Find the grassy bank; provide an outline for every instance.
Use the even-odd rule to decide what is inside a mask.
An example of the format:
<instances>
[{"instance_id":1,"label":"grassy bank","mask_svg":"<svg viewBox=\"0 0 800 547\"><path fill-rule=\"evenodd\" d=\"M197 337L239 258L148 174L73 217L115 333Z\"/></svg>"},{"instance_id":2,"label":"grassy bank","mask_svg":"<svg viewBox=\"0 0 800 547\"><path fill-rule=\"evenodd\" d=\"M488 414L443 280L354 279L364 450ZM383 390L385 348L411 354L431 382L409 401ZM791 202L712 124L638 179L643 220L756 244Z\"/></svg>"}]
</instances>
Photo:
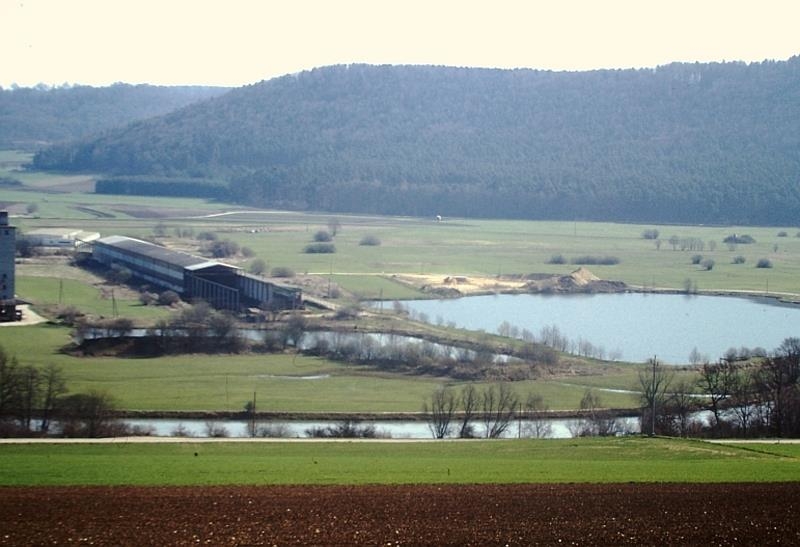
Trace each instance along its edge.
<instances>
[{"instance_id":1,"label":"grassy bank","mask_svg":"<svg viewBox=\"0 0 800 547\"><path fill-rule=\"evenodd\" d=\"M692 440L631 438L604 439L440 442L302 442L147 444L130 443L54 445L0 445L0 485L127 485L342 484L557 483L682 482L767 482L800 480L800 445L751 444L744 446L713 445Z\"/></svg>"}]
</instances>

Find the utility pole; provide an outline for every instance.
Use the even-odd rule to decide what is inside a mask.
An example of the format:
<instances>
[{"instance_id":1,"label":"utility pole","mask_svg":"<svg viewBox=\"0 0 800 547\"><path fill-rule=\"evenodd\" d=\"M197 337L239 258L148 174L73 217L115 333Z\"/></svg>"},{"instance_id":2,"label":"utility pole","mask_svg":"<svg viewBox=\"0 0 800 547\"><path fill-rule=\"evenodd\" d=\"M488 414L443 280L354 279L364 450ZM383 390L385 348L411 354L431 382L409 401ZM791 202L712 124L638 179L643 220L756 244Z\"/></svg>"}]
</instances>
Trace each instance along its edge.
<instances>
[{"instance_id":1,"label":"utility pole","mask_svg":"<svg viewBox=\"0 0 800 547\"><path fill-rule=\"evenodd\" d=\"M651 430L650 437L655 436L656 410L656 375L657 357L654 355L653 361L651 395L652 399L651 418Z\"/></svg>"},{"instance_id":2,"label":"utility pole","mask_svg":"<svg viewBox=\"0 0 800 547\"><path fill-rule=\"evenodd\" d=\"M256 393L254 390L253 397L253 402L251 412L251 436L254 437L256 436Z\"/></svg>"}]
</instances>

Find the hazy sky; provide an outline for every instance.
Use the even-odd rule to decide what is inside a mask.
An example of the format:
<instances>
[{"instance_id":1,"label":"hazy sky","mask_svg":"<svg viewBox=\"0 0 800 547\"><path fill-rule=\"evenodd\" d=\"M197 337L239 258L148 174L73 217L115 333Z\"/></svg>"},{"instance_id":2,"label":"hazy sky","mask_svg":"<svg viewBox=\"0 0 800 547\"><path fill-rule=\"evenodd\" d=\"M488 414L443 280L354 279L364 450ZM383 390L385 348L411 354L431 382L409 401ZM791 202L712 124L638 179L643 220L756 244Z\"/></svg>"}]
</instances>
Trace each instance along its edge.
<instances>
[{"instance_id":1,"label":"hazy sky","mask_svg":"<svg viewBox=\"0 0 800 547\"><path fill-rule=\"evenodd\" d=\"M800 53L800 0L664 0L549 0L545 1L395 0L284 0L0 0L0 86L73 83L103 85L118 82L169 84L203 84L237 86L324 65L359 62L378 64L416 64L569 70L600 68L652 67L674 61L703 61L784 59Z\"/></svg>"}]
</instances>

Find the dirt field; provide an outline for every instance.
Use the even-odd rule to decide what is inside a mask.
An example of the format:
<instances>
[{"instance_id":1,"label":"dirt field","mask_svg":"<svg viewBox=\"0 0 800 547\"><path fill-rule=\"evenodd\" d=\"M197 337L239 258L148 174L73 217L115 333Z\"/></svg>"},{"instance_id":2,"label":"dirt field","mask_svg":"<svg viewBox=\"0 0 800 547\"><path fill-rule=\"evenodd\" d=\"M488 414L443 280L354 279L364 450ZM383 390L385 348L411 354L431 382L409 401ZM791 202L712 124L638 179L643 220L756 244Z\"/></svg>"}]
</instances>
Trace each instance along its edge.
<instances>
[{"instance_id":1,"label":"dirt field","mask_svg":"<svg viewBox=\"0 0 800 547\"><path fill-rule=\"evenodd\" d=\"M784 484L678 485L557 485L341 487L87 488L0 488L0 545L491 545L800 545L800 483Z\"/></svg>"}]
</instances>

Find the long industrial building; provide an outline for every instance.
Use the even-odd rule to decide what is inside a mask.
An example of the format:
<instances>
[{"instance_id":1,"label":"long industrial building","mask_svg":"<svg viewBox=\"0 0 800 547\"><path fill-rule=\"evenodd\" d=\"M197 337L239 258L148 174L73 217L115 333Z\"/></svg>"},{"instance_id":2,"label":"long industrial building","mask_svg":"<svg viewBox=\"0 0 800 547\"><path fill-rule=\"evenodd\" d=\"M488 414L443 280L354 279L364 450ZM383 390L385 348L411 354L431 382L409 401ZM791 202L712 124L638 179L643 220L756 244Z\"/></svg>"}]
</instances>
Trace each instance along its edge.
<instances>
[{"instance_id":1,"label":"long industrial building","mask_svg":"<svg viewBox=\"0 0 800 547\"><path fill-rule=\"evenodd\" d=\"M256 276L245 273L240 268L216 261L169 249L147 242L123 236L109 236L93 242L92 256L94 260L109 267L115 264L129 269L133 276L163 288L175 291L185 300L201 299L218 309L240 311L248 308L297 309L302 308L302 293L300 289L276 284Z\"/></svg>"}]
</instances>

